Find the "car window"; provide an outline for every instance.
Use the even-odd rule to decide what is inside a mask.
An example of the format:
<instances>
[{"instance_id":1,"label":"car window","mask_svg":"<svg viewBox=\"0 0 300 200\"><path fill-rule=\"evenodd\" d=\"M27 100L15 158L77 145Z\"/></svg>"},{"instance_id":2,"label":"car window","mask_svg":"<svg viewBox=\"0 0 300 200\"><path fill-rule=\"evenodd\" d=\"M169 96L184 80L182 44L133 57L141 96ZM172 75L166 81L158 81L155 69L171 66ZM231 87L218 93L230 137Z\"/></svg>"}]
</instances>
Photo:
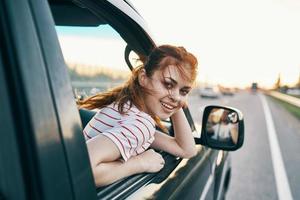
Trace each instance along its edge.
<instances>
[{"instance_id":1,"label":"car window","mask_svg":"<svg viewBox=\"0 0 300 200\"><path fill-rule=\"evenodd\" d=\"M94 94L105 91L123 83L127 79L130 74L130 70L125 61L124 54L127 44L115 30L109 25L101 25L96 27L72 26L56 26L56 28L64 58L67 65L70 78L74 94L76 100L85 98ZM129 55L129 60L132 65L138 64L138 56L132 51Z\"/></svg>"},{"instance_id":2,"label":"car window","mask_svg":"<svg viewBox=\"0 0 300 200\"><path fill-rule=\"evenodd\" d=\"M88 97L108 90L125 82L128 78L131 72L126 60L126 55L129 63L133 68L141 64L139 57L132 49L127 55L126 53L126 48L128 44L126 42L114 28L108 24L90 27L84 26L56 26L56 29L64 58L67 65L75 100L81 100ZM169 119L163 122L167 129L171 131L171 123Z\"/></svg>"},{"instance_id":3,"label":"car window","mask_svg":"<svg viewBox=\"0 0 300 200\"><path fill-rule=\"evenodd\" d=\"M127 44L114 28L109 25L101 25L96 27L72 26L56 26L56 29L61 47L70 78L75 100L81 100L85 98L108 90L125 82L128 78L131 72L129 67L127 64L125 56L127 56L131 66L135 67L141 64L138 56L132 49L128 54L126 51ZM109 186L103 187L97 189L98 195L106 195L107 190L111 190L116 191L116 185L122 182L126 183L128 181L142 176L147 179L154 176L154 174L150 175L145 174L141 175L138 175L121 180ZM170 118L162 122L167 129L168 133L172 135L173 130ZM84 121L89 121L93 115L89 115L89 119ZM160 152L161 154L165 156L165 152ZM82 114L81 118L88 115ZM123 188L118 186L118 190Z\"/></svg>"}]
</instances>

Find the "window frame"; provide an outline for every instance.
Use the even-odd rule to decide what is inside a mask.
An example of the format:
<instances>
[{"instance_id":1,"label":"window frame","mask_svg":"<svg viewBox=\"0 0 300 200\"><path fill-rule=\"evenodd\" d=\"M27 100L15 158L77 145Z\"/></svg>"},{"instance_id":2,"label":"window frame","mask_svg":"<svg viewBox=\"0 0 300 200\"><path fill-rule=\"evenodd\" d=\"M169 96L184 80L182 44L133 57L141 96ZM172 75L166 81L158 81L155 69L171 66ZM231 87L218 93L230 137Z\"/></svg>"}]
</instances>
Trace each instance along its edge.
<instances>
[{"instance_id":1,"label":"window frame","mask_svg":"<svg viewBox=\"0 0 300 200\"><path fill-rule=\"evenodd\" d=\"M71 91L68 87L70 84L65 72L61 70L64 63L58 43L53 21L47 1L28 0L19 2L17 7L13 1L5 0L1 2L0 22L1 34L1 56L3 64L3 71L5 83L8 108L1 116L6 113L13 128L7 130L7 139L13 145L6 150L11 152L11 161L17 163L16 172L10 173L6 165L1 172L1 176L6 177L1 181L0 190L5 191L4 198L8 198L19 195L22 199L87 199L96 199L96 194L93 189L94 185L86 148L74 152L71 148L85 145L84 140L77 136L81 129L78 113L76 118L76 107L69 106L68 98L72 99ZM10 179L12 174L16 175L14 188ZM9 163L1 157L1 161ZM63 97L58 92L64 93ZM62 88L60 84L66 84ZM78 158L82 161L77 163ZM66 114L66 109L70 109ZM68 140L71 136L73 140ZM12 191L16 194L12 196Z\"/></svg>"}]
</instances>

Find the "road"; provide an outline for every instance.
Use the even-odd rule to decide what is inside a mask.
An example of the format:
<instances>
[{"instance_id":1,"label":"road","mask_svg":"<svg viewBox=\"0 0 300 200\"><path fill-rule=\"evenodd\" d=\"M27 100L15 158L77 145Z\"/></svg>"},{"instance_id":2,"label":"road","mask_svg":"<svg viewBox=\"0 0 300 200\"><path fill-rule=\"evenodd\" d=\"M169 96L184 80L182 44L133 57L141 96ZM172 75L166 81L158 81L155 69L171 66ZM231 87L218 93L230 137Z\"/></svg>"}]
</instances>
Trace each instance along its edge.
<instances>
[{"instance_id":1,"label":"road","mask_svg":"<svg viewBox=\"0 0 300 200\"><path fill-rule=\"evenodd\" d=\"M227 198L230 200L244 200L261 199L265 200L272 199L289 199L287 194L289 191L293 199L300 199L300 192L299 188L300 182L300 125L299 120L287 111L279 104L270 97L265 97L268 106L273 120L274 132L278 139L277 152L281 153L282 159L282 171L278 170L280 164L275 164L275 171L273 164L274 160L280 160L280 156L274 153L274 147L271 151L270 142L276 137L267 135L270 131L267 126L266 117L262 102L263 94L254 94L244 91L237 94L232 97L228 96L223 96L218 99L204 99L195 94L190 96L189 103L193 117L200 123L202 118L202 112L205 105L214 105L212 104L232 106L239 109L244 113L245 129L245 139L243 147L239 150L231 153L232 167L232 176ZM286 181L281 177L276 185L276 176L286 173ZM275 157L270 156L273 153ZM277 187L281 188L278 191ZM281 190L283 188L288 190Z\"/></svg>"}]
</instances>

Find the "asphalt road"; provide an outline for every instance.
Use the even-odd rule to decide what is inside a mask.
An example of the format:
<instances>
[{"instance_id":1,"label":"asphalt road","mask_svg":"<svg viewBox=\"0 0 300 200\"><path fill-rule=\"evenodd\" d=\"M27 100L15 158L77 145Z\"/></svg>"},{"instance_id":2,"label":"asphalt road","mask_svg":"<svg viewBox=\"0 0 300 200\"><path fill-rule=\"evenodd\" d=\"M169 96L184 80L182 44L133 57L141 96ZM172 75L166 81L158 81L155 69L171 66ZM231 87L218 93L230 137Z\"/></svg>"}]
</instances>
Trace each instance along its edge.
<instances>
[{"instance_id":1,"label":"asphalt road","mask_svg":"<svg viewBox=\"0 0 300 200\"><path fill-rule=\"evenodd\" d=\"M229 190L226 198L230 200L264 199L262 200L275 199L280 199L280 194L286 195L285 191L281 192L277 189L275 176L281 173L280 170L274 170L273 159L271 155L273 151L270 147L270 142L274 137L269 138L265 112L263 107L261 94L252 94L246 91L237 93L233 96L223 96L218 99L205 99L200 97L196 94L190 95L189 104L191 108L191 112L197 123L201 123L203 110L205 106L214 104L231 106L239 109L244 113L245 131L245 139L243 147L237 151L231 153L232 165L232 176ZM300 199L300 158L299 154L300 150L300 120L296 118L270 97L265 97L270 110L271 115L273 119L274 128L278 141L278 148L281 153L283 166L283 170L286 174L287 180L285 185L289 190L293 199ZM281 178L279 182L279 188L283 187L285 181ZM275 160L278 157L275 153ZM275 168L279 167L275 163Z\"/></svg>"}]
</instances>

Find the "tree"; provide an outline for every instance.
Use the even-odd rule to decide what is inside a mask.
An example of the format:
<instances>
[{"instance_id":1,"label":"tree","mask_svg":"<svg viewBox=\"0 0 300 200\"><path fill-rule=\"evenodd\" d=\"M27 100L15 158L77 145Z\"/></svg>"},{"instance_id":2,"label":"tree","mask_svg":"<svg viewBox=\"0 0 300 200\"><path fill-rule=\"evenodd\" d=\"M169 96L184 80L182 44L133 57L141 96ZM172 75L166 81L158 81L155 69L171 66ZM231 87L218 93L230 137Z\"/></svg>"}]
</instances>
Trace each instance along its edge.
<instances>
[{"instance_id":1,"label":"tree","mask_svg":"<svg viewBox=\"0 0 300 200\"><path fill-rule=\"evenodd\" d=\"M279 73L277 80L275 84L275 89L277 90L281 88L281 74Z\"/></svg>"},{"instance_id":2,"label":"tree","mask_svg":"<svg viewBox=\"0 0 300 200\"><path fill-rule=\"evenodd\" d=\"M297 82L295 87L299 89L300 89L300 71L299 73L298 82Z\"/></svg>"}]
</instances>

